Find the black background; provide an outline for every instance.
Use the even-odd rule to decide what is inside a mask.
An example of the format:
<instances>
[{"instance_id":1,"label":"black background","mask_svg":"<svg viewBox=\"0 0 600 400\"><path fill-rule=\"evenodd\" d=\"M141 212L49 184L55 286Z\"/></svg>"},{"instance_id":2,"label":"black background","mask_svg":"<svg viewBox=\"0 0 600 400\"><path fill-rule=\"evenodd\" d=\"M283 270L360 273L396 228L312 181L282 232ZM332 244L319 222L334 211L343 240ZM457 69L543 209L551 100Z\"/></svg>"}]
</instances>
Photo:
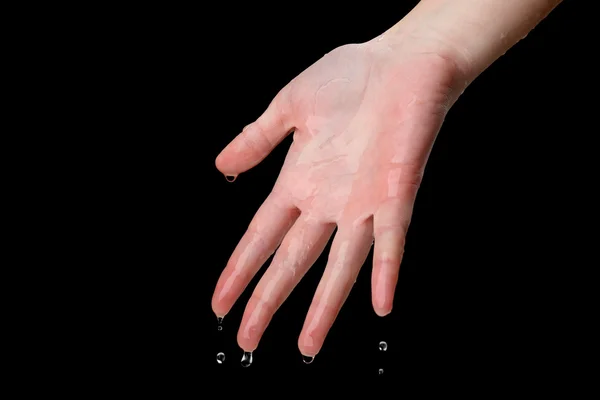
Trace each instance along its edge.
<instances>
[{"instance_id":1,"label":"black background","mask_svg":"<svg viewBox=\"0 0 600 400\"><path fill-rule=\"evenodd\" d=\"M136 16L144 28L135 28L119 46L123 56L144 59L133 66L118 65L123 82L118 101L124 113L135 110L128 126L120 126L136 139L123 144L121 157L133 159L119 181L124 193L136 192L136 197L119 196L109 199L119 205L121 218L113 243L131 251L120 289L127 299L119 314L123 326L135 326L136 330L110 328L127 350L120 354L125 371L133 363L173 373L180 383L215 384L215 390L242 392L248 388L234 385L241 379L252 378L255 385L272 382L300 390L317 390L307 385L318 379L328 379L336 385L355 384L373 379L403 385L468 387L473 383L492 379L495 383L528 381L539 375L540 367L552 365L558 350L549 351L564 288L555 284L563 264L561 243L571 231L555 227L566 219L563 199L578 165L573 163L582 129L578 112L579 92L584 84L579 60L573 2L567 0L536 28L481 75L451 109L434 146L417 199L392 314L380 319L371 308L370 287L371 257L367 260L347 301L313 364L304 366L296 342L325 264L328 248L276 314L255 351L253 366L242 369L235 336L247 301L264 268L258 274L224 320L223 332L217 332L216 318L211 309L211 297L219 275L254 214L274 184L292 138L286 139L265 161L229 184L213 165L221 149L261 113L280 88L330 50L343 44L365 42L395 24L417 3L413 0L385 6L343 7L343 11L302 8L301 3L282 6L224 5L204 9L156 10ZM390 346L384 354L377 350L381 339ZM217 352L226 353L224 365L216 364Z\"/></svg>"}]
</instances>

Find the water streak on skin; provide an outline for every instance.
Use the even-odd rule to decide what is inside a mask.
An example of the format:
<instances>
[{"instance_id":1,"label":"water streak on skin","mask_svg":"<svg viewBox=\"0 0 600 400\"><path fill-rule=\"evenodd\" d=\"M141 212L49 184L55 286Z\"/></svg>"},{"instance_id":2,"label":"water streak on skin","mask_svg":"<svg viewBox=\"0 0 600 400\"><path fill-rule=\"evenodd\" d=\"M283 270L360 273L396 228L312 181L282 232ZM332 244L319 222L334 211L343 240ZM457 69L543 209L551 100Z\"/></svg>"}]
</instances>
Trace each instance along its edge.
<instances>
[{"instance_id":1,"label":"water streak on skin","mask_svg":"<svg viewBox=\"0 0 600 400\"><path fill-rule=\"evenodd\" d=\"M380 52L390 44L383 41L376 46L348 46L330 53L328 57L301 74L285 92L284 101L278 100L259 122L245 129L245 135L221 159L224 173L242 173L259 161L267 147L281 139L284 132L294 131L293 142L275 186L278 207L268 207L258 215L229 262L213 306L219 313L229 309L260 266L277 247L274 242L284 241L247 305L237 343L247 352L255 349L273 314L317 257L327 244L311 237L322 235L314 226L330 226L329 238L336 224L338 229L326 271L314 297L299 343L300 351L308 357L317 353L348 294L376 236L374 253L375 267L372 277L374 308L379 315L386 315L391 309L405 235L420 175L440 122L439 103L448 81L426 56L409 54L392 68L382 68L381 60L397 55L398 51ZM281 220L310 221L313 228L291 223L287 231ZM272 212L290 208L297 214L293 219L285 212Z\"/></svg>"},{"instance_id":2,"label":"water streak on skin","mask_svg":"<svg viewBox=\"0 0 600 400\"><path fill-rule=\"evenodd\" d=\"M363 161L363 156L365 152L369 149L370 139L367 135L362 134L360 135L350 136L349 138L339 145L347 149L347 154L346 161L347 169L350 173L354 174L358 172L360 166ZM347 138L340 138L341 140Z\"/></svg>"},{"instance_id":3,"label":"water streak on skin","mask_svg":"<svg viewBox=\"0 0 600 400\"><path fill-rule=\"evenodd\" d=\"M265 306L265 302L258 302L256 305L254 310L244 328L242 332L243 339L249 340L255 336L255 332L257 331L257 327L260 321L261 315Z\"/></svg>"},{"instance_id":4,"label":"water streak on skin","mask_svg":"<svg viewBox=\"0 0 600 400\"><path fill-rule=\"evenodd\" d=\"M242 272L243 266L247 264L248 259L254 250L254 247L259 240L257 240L255 235L239 257L233 271L226 281L221 290L219 298L219 301L222 301L225 296L229 293L236 280L238 279Z\"/></svg>"},{"instance_id":5,"label":"water streak on skin","mask_svg":"<svg viewBox=\"0 0 600 400\"><path fill-rule=\"evenodd\" d=\"M326 310L326 307L333 292L340 289L337 288L337 280L343 272L347 253L348 253L349 241L347 240L342 242L338 251L332 271L331 270L332 275L324 289L317 309L307 329L307 335L305 339L305 345L312 348L314 345L313 333L321 323L321 321Z\"/></svg>"},{"instance_id":6,"label":"water streak on skin","mask_svg":"<svg viewBox=\"0 0 600 400\"><path fill-rule=\"evenodd\" d=\"M231 274L226 281L221 290L218 301L222 301L228 295L236 281L243 278L244 269L253 259L264 258L264 244L260 233L255 233L250 241L246 246L239 257ZM260 226L256 229L259 230Z\"/></svg>"},{"instance_id":7,"label":"water streak on skin","mask_svg":"<svg viewBox=\"0 0 600 400\"><path fill-rule=\"evenodd\" d=\"M306 251L309 248L303 249L304 233L303 231L299 237L292 239L287 250L287 256L279 265L275 266L276 270L276 274L266 285L263 292L263 301L270 301L273 293L275 292L281 281L283 279L289 274L295 276L297 267L306 257Z\"/></svg>"},{"instance_id":8,"label":"water streak on skin","mask_svg":"<svg viewBox=\"0 0 600 400\"><path fill-rule=\"evenodd\" d=\"M245 341L251 342L265 327L264 319L269 317L278 310L272 309L283 302L285 298L277 298L288 294L281 292L282 285L288 285L293 282L299 268L303 269L302 274L312 262L309 258L316 241L321 239L308 229L298 229L293 236L285 241L280 248L267 272L253 294L253 307L248 318L243 324L241 336ZM303 217L297 221L298 226L306 225L310 219Z\"/></svg>"}]
</instances>

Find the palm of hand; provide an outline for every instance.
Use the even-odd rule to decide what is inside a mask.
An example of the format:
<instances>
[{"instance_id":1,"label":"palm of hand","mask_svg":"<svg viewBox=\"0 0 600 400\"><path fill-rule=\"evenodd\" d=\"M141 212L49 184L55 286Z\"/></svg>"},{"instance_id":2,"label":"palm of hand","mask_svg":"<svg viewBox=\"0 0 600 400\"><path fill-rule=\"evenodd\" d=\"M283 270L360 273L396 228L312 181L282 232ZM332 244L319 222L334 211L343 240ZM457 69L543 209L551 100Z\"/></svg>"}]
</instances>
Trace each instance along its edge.
<instances>
[{"instance_id":1,"label":"palm of hand","mask_svg":"<svg viewBox=\"0 0 600 400\"><path fill-rule=\"evenodd\" d=\"M238 335L239 345L247 351L254 350L274 313L322 252L337 225L337 230L324 274L313 300L299 340L301 353L312 357L319 351L375 240L374 266L372 278L373 304L378 315L387 315L391 310L406 235L416 194L430 149L448 108L453 71L446 61L432 54L395 54L382 44L372 42L368 44L343 46L328 54L293 80L278 94L265 113L254 123L248 126L217 158L217 167L226 175L235 175L257 165L289 131L294 130L294 140L273 191L258 211L223 272L213 296L213 309L218 316L224 316L268 257L279 247L271 265L255 289L246 309Z\"/></svg>"}]
</instances>

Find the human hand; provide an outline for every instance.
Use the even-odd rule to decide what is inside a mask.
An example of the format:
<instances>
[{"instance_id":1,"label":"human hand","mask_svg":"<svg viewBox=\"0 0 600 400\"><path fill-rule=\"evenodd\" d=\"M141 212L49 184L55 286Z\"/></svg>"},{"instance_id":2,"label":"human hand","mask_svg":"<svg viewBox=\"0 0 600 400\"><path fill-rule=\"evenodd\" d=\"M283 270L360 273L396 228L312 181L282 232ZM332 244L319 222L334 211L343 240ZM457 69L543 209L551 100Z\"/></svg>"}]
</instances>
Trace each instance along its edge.
<instances>
[{"instance_id":1,"label":"human hand","mask_svg":"<svg viewBox=\"0 0 600 400\"><path fill-rule=\"evenodd\" d=\"M319 352L327 334L352 287L373 243L372 302L376 313L382 317L391 311L406 236L416 195L431 147L449 108L464 87L457 64L444 53L429 50L440 46L421 46L420 39L408 36L392 42L381 37L365 43L342 46L327 54L284 87L257 121L247 126L217 157L216 166L223 174L234 177L258 164L289 133L293 131L293 142L273 190L259 209L232 255L217 284L211 306L218 317L225 316L261 266L277 250L272 262L255 289L245 311L238 334L238 343L246 352L254 350L273 315L324 249L337 226L327 265L307 315L298 343L302 355L313 356Z\"/></svg>"}]
</instances>

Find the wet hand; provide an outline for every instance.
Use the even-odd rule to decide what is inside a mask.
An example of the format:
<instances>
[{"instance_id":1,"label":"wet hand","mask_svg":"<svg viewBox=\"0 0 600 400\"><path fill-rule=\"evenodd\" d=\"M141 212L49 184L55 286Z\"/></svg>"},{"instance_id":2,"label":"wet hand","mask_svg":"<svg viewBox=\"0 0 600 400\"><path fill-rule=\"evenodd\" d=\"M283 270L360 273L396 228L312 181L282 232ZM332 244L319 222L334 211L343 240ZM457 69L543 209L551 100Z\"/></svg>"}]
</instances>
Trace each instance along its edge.
<instances>
[{"instance_id":1,"label":"wet hand","mask_svg":"<svg viewBox=\"0 0 600 400\"><path fill-rule=\"evenodd\" d=\"M373 244L372 301L375 312L382 317L391 312L406 237L416 196L430 150L448 109L456 97L454 88L458 72L455 64L433 52L422 51L412 41L396 42L393 46L384 40L374 40L366 43L342 46L329 53L294 79L278 93L265 112L253 123L247 126L217 157L216 166L224 175L234 177L258 164L287 135L293 132L293 141L280 174L271 192L257 212L222 273L213 296L212 306L217 317L225 316L256 273L275 251L273 261L256 287L246 307L238 334L238 343L246 352L254 350L273 315L322 252L337 227L325 270L310 307L298 343L302 355L313 356L319 352L327 334L348 295Z\"/></svg>"}]
</instances>

